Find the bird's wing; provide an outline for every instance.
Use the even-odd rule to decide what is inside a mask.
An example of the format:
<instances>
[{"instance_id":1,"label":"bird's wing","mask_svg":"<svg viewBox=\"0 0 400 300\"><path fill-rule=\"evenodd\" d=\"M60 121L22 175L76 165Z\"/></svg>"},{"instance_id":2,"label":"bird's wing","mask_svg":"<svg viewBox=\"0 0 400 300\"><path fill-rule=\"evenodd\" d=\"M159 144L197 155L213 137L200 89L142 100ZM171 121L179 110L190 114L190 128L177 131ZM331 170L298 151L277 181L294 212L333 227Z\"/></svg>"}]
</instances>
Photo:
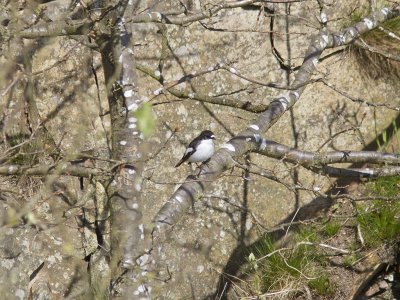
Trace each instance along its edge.
<instances>
[{"instance_id":1,"label":"bird's wing","mask_svg":"<svg viewBox=\"0 0 400 300\"><path fill-rule=\"evenodd\" d=\"M196 152L195 148L190 146L189 144L189 146L186 150L182 158L175 167L178 167L188 159L192 154Z\"/></svg>"}]
</instances>

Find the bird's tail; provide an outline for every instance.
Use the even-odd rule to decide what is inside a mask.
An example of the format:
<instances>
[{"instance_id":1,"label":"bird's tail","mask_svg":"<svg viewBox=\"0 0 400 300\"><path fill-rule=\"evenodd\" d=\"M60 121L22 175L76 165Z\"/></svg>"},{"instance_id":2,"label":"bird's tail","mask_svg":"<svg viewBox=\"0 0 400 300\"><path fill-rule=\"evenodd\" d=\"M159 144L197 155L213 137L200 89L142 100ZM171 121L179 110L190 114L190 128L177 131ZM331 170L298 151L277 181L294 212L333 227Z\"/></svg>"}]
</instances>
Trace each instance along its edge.
<instances>
[{"instance_id":1,"label":"bird's tail","mask_svg":"<svg viewBox=\"0 0 400 300\"><path fill-rule=\"evenodd\" d=\"M179 167L184 161L182 158L175 166L175 168Z\"/></svg>"}]
</instances>

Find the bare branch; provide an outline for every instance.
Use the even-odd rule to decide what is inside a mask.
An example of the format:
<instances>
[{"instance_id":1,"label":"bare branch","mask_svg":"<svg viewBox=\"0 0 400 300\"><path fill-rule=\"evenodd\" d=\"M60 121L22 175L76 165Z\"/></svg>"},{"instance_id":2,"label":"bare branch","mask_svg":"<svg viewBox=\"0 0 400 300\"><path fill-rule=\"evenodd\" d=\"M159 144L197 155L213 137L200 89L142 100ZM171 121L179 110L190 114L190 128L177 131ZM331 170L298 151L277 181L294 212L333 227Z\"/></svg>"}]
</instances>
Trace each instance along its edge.
<instances>
[{"instance_id":1,"label":"bare branch","mask_svg":"<svg viewBox=\"0 0 400 300\"><path fill-rule=\"evenodd\" d=\"M50 166L35 166L7 165L0 166L0 175L7 176L21 175L36 176L43 176L55 174L56 175L61 175L81 177L88 177L100 175L104 175L106 173L100 169L83 167L71 165L68 163L59 164Z\"/></svg>"},{"instance_id":2,"label":"bare branch","mask_svg":"<svg viewBox=\"0 0 400 300\"><path fill-rule=\"evenodd\" d=\"M225 144L214 155L207 164L203 164L198 171L197 179L201 182L193 182L191 176L187 177L188 182L180 186L178 189L160 210L154 219L156 229L154 232L154 237L165 232L175 224L204 190L208 188L209 182L215 180L225 171L229 169L234 165L232 157L241 156L250 151L255 151L259 149L260 145L261 134L268 130L279 118L297 102L305 88L302 84L309 81L318 64L318 60L325 49L338 47L351 43L363 33L376 28L380 23L400 15L400 5L393 9L384 8L376 12L359 22L338 33L331 33L325 28L314 38L313 38L305 56L304 62L295 77L295 79L291 86L301 86L300 88L281 95L271 102L267 110L261 114L258 119L251 123L248 128L240 133Z\"/></svg>"},{"instance_id":3,"label":"bare branch","mask_svg":"<svg viewBox=\"0 0 400 300\"><path fill-rule=\"evenodd\" d=\"M310 168L314 171L317 172L321 171L323 173L328 174L335 177L355 177L359 178L363 177L367 178L371 178L400 175L400 167L392 167L370 168L347 168L349 169L338 168L327 166L325 166L320 169L318 168Z\"/></svg>"},{"instance_id":4,"label":"bare branch","mask_svg":"<svg viewBox=\"0 0 400 300\"><path fill-rule=\"evenodd\" d=\"M89 34L91 29L94 24L95 23L91 21L86 19L84 20L66 20L54 21L50 23L40 24L24 30L19 33L19 37L30 39L41 37L61 36L70 35L85 35Z\"/></svg>"},{"instance_id":5,"label":"bare branch","mask_svg":"<svg viewBox=\"0 0 400 300\"><path fill-rule=\"evenodd\" d=\"M156 96L162 93L164 89L173 95L178 98L185 99L196 100L201 102L214 104L236 108L251 112L256 113L262 112L266 110L268 106L264 104L254 104L250 101L245 101L237 100L232 98L211 96L206 95L200 92L186 91L178 89L172 87L191 78L197 77L198 73L191 76L186 76L179 80L175 82L167 84L165 87L155 91L154 93ZM137 69L141 71L150 76L161 83L161 76L154 74L154 71L147 67L142 65L137 65ZM220 66L218 65L213 67L213 70L217 70ZM199 73L202 74L207 71L204 71Z\"/></svg>"},{"instance_id":6,"label":"bare branch","mask_svg":"<svg viewBox=\"0 0 400 300\"><path fill-rule=\"evenodd\" d=\"M242 0L238 1L229 1L215 5L211 6L211 8L198 11L194 12L191 15L182 17L173 16L169 16L159 12L143 13L132 17L128 19L127 18L127 22L140 23L150 22L157 23L162 23L179 25L183 25L191 23L215 16L219 11L227 9L247 6L260 1L260 0ZM298 0L294 2L299 2Z\"/></svg>"},{"instance_id":7,"label":"bare branch","mask_svg":"<svg viewBox=\"0 0 400 300\"><path fill-rule=\"evenodd\" d=\"M359 98L352 96L346 92L340 89L331 83L323 79L319 81L321 82L326 86L330 88L334 91L347 98L354 102L363 104L372 107L384 107L392 110L399 111L400 111L400 107L389 105L391 104L381 103L376 103L370 102L364 99Z\"/></svg>"},{"instance_id":8,"label":"bare branch","mask_svg":"<svg viewBox=\"0 0 400 300\"><path fill-rule=\"evenodd\" d=\"M400 165L400 155L396 154L371 151L356 151L348 150L327 152L323 153L298 150L275 142L264 139L260 139L260 149L256 152L267 156L284 160L295 164L299 164L303 166L314 166L338 163L377 163L393 165Z\"/></svg>"}]
</instances>

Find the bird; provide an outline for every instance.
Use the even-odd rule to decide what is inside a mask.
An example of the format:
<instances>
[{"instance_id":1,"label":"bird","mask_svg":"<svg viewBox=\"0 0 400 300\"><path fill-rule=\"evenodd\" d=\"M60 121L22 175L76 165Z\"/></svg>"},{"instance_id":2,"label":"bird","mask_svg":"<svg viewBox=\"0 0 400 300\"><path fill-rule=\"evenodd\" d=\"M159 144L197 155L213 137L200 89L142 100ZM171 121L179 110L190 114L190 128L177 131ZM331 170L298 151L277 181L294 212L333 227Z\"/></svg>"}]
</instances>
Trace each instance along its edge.
<instances>
[{"instance_id":1,"label":"bird","mask_svg":"<svg viewBox=\"0 0 400 300\"><path fill-rule=\"evenodd\" d=\"M211 158L214 153L214 144L215 136L213 132L209 130L204 130L194 139L189 143L181 160L176 164L175 168L179 167L182 163L186 162L186 161L190 163L195 162L202 162L206 161Z\"/></svg>"}]
</instances>

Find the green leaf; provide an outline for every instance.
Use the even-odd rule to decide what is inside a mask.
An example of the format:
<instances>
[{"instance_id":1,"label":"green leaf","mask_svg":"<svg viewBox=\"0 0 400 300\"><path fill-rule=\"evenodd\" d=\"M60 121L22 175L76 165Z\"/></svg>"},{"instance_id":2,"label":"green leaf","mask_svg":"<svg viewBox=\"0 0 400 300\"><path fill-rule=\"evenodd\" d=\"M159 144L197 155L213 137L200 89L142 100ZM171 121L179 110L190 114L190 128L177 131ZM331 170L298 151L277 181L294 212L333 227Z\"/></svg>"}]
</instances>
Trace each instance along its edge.
<instances>
[{"instance_id":1,"label":"green leaf","mask_svg":"<svg viewBox=\"0 0 400 300\"><path fill-rule=\"evenodd\" d=\"M147 102L145 103L144 103L134 112L134 116L137 118L137 122L138 128L145 138L151 136L153 133L155 129L155 118L153 112L152 114L151 104Z\"/></svg>"},{"instance_id":2,"label":"green leaf","mask_svg":"<svg viewBox=\"0 0 400 300\"><path fill-rule=\"evenodd\" d=\"M385 146L387 146L388 140L387 135L387 131L386 130L382 132L382 136L383 140Z\"/></svg>"}]
</instances>

